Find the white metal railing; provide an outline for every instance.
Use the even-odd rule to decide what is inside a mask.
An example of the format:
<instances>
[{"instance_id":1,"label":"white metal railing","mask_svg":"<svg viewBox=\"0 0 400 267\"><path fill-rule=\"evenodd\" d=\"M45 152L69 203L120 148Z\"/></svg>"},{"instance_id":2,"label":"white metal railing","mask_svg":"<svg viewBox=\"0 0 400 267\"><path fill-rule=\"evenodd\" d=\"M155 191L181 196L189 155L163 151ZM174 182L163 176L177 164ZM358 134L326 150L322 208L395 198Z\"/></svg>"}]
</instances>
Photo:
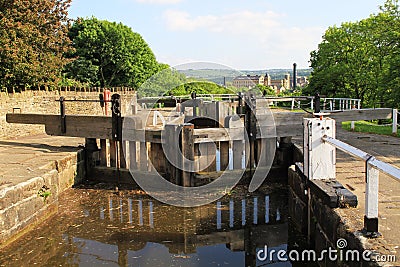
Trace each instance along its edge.
<instances>
[{"instance_id":1,"label":"white metal railing","mask_svg":"<svg viewBox=\"0 0 400 267\"><path fill-rule=\"evenodd\" d=\"M322 110L329 111L340 110L361 109L361 100L352 98L320 98L320 106ZM264 97L274 105L278 102L291 102L291 109L299 108L307 108L314 109L315 101L315 96L289 96L287 97ZM302 101L308 101L305 105Z\"/></svg>"},{"instance_id":2,"label":"white metal railing","mask_svg":"<svg viewBox=\"0 0 400 267\"><path fill-rule=\"evenodd\" d=\"M323 142L327 143L351 155L359 158L365 161L366 167L366 180L365 203L365 210L364 227L367 232L378 232L378 199L379 177L379 171L383 172L399 181L400 181L400 169L392 165L377 159L373 156L359 149L341 141L331 137L326 136L322 137ZM375 223L371 223L371 221L375 221Z\"/></svg>"},{"instance_id":3,"label":"white metal railing","mask_svg":"<svg viewBox=\"0 0 400 267\"><path fill-rule=\"evenodd\" d=\"M337 110L343 110L356 109L360 109L361 107L361 101L360 99L346 98L321 98L321 109L326 110L332 110L330 111Z\"/></svg>"}]
</instances>

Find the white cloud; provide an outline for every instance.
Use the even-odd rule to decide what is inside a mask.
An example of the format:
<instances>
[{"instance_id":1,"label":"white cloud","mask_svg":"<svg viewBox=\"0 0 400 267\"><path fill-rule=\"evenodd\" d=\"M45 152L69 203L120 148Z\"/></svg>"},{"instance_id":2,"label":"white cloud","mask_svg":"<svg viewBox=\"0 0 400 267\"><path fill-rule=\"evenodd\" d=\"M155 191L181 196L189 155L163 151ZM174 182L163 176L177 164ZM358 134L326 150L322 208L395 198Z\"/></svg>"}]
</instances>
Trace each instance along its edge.
<instances>
[{"instance_id":1,"label":"white cloud","mask_svg":"<svg viewBox=\"0 0 400 267\"><path fill-rule=\"evenodd\" d=\"M181 2L184 0L136 0L136 2L147 4L176 4Z\"/></svg>"},{"instance_id":2,"label":"white cloud","mask_svg":"<svg viewBox=\"0 0 400 267\"><path fill-rule=\"evenodd\" d=\"M280 15L270 11L264 12L258 12L244 11L217 16L213 15L206 15L191 17L190 13L178 10L168 10L164 12L164 18L166 21L168 29L175 31L193 31L199 29L205 29L214 32L226 32L239 34L246 33L251 33L256 34L276 26L279 25L279 21Z\"/></svg>"},{"instance_id":3,"label":"white cloud","mask_svg":"<svg viewBox=\"0 0 400 267\"><path fill-rule=\"evenodd\" d=\"M297 62L302 67L308 67L309 53L316 48L321 39L324 29L320 27L295 27L286 25L285 18L285 14L281 14L270 11L252 11L244 10L236 13L217 15L205 15L193 16L188 12L177 10L168 10L164 12L164 18L168 29L176 33L200 32L202 34L217 34L212 37L214 42L220 42L230 44L221 52L214 54L210 51L198 51L196 55L198 56L203 53L213 56L220 57L213 59L235 66L255 65L269 67L281 67L286 66L290 67L293 62ZM210 60L210 58L205 58L202 60Z\"/></svg>"}]
</instances>

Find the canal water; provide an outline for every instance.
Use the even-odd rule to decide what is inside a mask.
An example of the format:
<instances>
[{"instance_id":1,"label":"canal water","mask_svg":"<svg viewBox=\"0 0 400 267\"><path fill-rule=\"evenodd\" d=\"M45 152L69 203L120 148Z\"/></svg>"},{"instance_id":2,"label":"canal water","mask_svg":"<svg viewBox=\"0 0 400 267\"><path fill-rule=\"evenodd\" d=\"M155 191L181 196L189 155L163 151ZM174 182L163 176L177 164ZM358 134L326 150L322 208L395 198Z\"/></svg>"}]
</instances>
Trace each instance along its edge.
<instances>
[{"instance_id":1,"label":"canal water","mask_svg":"<svg viewBox=\"0 0 400 267\"><path fill-rule=\"evenodd\" d=\"M291 262L281 262L274 258L260 261L256 254L267 246L268 251L288 250L289 231L287 197L287 187L280 185L263 187L251 195L246 188L238 186L221 199L213 203L195 208L180 208L160 203L138 190L120 190L117 194L114 190L96 189L69 189L59 197L58 212L36 228L0 252L0 266L155 266L292 266Z\"/></svg>"}]
</instances>

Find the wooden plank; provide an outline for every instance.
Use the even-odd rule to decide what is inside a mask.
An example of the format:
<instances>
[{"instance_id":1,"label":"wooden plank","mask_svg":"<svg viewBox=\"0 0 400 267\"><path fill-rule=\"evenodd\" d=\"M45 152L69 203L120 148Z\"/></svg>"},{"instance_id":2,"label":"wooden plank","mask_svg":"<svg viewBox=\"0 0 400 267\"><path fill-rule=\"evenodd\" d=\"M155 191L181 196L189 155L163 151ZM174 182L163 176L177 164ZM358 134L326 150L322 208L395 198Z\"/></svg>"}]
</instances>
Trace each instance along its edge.
<instances>
[{"instance_id":1,"label":"wooden plank","mask_svg":"<svg viewBox=\"0 0 400 267\"><path fill-rule=\"evenodd\" d=\"M392 118L392 109L388 108L381 108L377 109L362 109L346 110L342 112L334 113L331 114L327 117L329 117L336 120L336 123L340 123L346 121L372 120L381 119L388 119Z\"/></svg>"},{"instance_id":2,"label":"wooden plank","mask_svg":"<svg viewBox=\"0 0 400 267\"><path fill-rule=\"evenodd\" d=\"M6 116L6 121L9 123L33 124L37 124L56 123L60 124L60 116L58 115L37 114L31 114L11 113L7 113Z\"/></svg>"},{"instance_id":3,"label":"wooden plank","mask_svg":"<svg viewBox=\"0 0 400 267\"><path fill-rule=\"evenodd\" d=\"M131 141L145 142L156 143L162 143L161 134L162 136L162 129L145 129L147 130L141 129L125 129L124 127L123 131L123 135L122 139L124 140Z\"/></svg>"},{"instance_id":4,"label":"wooden plank","mask_svg":"<svg viewBox=\"0 0 400 267\"><path fill-rule=\"evenodd\" d=\"M244 134L244 127L240 128L215 128L195 129L194 132L194 138L195 138L194 142L197 143L210 143L210 139L211 140L215 142L224 141L239 140L243 140Z\"/></svg>"}]
</instances>

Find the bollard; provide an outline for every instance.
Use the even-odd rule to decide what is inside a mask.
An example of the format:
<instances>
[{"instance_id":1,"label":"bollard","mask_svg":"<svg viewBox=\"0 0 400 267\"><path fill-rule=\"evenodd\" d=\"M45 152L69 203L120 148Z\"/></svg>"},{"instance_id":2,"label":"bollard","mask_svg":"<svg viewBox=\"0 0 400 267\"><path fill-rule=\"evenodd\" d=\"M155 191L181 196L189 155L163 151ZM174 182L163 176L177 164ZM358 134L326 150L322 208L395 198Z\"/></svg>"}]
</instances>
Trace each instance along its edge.
<instances>
[{"instance_id":1,"label":"bollard","mask_svg":"<svg viewBox=\"0 0 400 267\"><path fill-rule=\"evenodd\" d=\"M62 95L59 100L60 104L60 119L61 129L61 133L65 134L66 132L66 122L65 105L65 99Z\"/></svg>"},{"instance_id":2,"label":"bollard","mask_svg":"<svg viewBox=\"0 0 400 267\"><path fill-rule=\"evenodd\" d=\"M397 109L393 109L392 112L392 134L393 136L397 136L397 130L398 124L397 126L398 115L398 111Z\"/></svg>"},{"instance_id":3,"label":"bollard","mask_svg":"<svg viewBox=\"0 0 400 267\"><path fill-rule=\"evenodd\" d=\"M316 92L315 96L314 100L315 99L314 109L314 113L319 113L321 112L320 103L320 97L319 92Z\"/></svg>"},{"instance_id":4,"label":"bollard","mask_svg":"<svg viewBox=\"0 0 400 267\"><path fill-rule=\"evenodd\" d=\"M378 230L378 199L379 177L379 170L378 170L370 165L369 162L374 160L374 157L371 156L366 162L366 181L365 204L364 228L368 235L379 235Z\"/></svg>"},{"instance_id":5,"label":"bollard","mask_svg":"<svg viewBox=\"0 0 400 267\"><path fill-rule=\"evenodd\" d=\"M112 136L114 140L121 141L122 139L122 128L121 109L121 104L120 95L118 94L113 94L111 99L112 105Z\"/></svg>"}]
</instances>

